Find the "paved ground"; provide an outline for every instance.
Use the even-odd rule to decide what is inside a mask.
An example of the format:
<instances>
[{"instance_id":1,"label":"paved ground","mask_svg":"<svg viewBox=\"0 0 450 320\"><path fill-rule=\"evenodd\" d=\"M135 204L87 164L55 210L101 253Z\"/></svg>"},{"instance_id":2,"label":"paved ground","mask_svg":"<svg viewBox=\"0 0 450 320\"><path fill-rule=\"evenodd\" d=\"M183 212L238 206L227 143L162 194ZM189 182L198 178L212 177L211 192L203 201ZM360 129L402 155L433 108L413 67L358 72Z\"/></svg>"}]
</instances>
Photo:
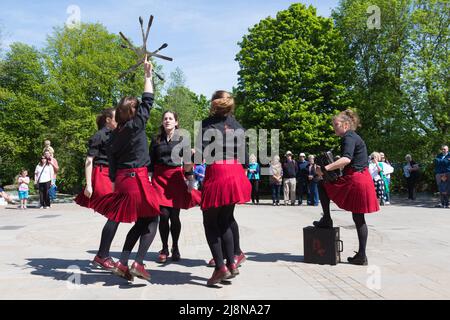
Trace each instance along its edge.
<instances>
[{"instance_id":1,"label":"paved ground","mask_svg":"<svg viewBox=\"0 0 450 320\"><path fill-rule=\"evenodd\" d=\"M344 263L333 266L308 264L303 262L302 229L320 216L320 209L316 207L273 207L267 202L260 206L242 205L237 208L236 217L240 225L242 247L246 252L249 260L240 268L241 274L228 285L222 285L216 289L204 286L213 270L204 266L210 257L203 230L200 210L196 208L182 214L183 225L180 248L183 259L179 262L162 265L154 262L161 244L158 237L151 247L146 263L152 275L152 282L137 279L131 284L107 272L90 269L89 263L97 249L101 229L105 221L103 217L72 204L57 204L47 210L32 208L22 212L13 206L0 208L0 299L277 299L450 299L450 210L434 208L433 199L420 199L414 203L397 200L394 205L383 207L381 212L367 217L369 228L368 257L369 267L354 266ZM341 237L344 242L343 262L357 247L357 237L350 214L333 207L334 224L341 227ZM113 256L118 257L126 234L131 225L125 223L119 227L112 249Z\"/></svg>"}]
</instances>

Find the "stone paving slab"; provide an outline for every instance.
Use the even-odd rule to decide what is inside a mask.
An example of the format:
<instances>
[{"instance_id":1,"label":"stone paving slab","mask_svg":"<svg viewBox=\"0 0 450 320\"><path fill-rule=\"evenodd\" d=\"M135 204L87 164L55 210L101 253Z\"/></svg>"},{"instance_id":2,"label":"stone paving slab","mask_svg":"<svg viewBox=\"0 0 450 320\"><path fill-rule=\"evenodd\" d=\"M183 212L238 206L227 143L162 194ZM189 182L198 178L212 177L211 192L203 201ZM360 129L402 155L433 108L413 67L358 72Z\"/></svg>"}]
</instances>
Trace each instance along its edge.
<instances>
[{"instance_id":1,"label":"stone paving slab","mask_svg":"<svg viewBox=\"0 0 450 320\"><path fill-rule=\"evenodd\" d=\"M241 274L229 284L210 289L205 285L213 270L206 266L210 253L204 235L201 211L197 208L182 212L182 232L180 240L181 262L162 265L155 262L161 243L157 235L146 258L146 265L152 275L151 283L137 278L132 284L107 272L90 268L89 262L96 252L105 218L74 204L56 204L48 210L33 208L23 211L14 206L0 207L0 299L182 299L204 300L241 299L308 300L314 299L351 300L417 299L450 299L450 210L433 207L435 200L426 198L412 203L397 199L392 206L386 206L378 213L366 216L369 229L368 253L369 267L355 266L344 262L357 248L357 237L351 215L333 206L332 214L336 226L340 226L341 238L344 242L343 262L335 266L308 264L303 262L303 241L302 228L320 217L321 207L301 206L274 207L266 201L260 206L242 205L237 207L235 215L240 227L242 249L247 253L247 260L240 269ZM131 224L121 224L111 248L112 255L117 258Z\"/></svg>"}]
</instances>

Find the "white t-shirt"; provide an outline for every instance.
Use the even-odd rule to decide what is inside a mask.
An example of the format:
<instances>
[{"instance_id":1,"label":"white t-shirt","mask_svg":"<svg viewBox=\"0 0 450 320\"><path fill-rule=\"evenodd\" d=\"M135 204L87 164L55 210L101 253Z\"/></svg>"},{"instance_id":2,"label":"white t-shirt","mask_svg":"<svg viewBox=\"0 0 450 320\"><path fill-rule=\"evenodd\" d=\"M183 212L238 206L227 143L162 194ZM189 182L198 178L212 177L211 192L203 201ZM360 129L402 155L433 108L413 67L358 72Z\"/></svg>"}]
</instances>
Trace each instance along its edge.
<instances>
[{"instance_id":1,"label":"white t-shirt","mask_svg":"<svg viewBox=\"0 0 450 320\"><path fill-rule=\"evenodd\" d=\"M380 180L381 178L376 164L372 162L370 162L369 167L368 169L371 175L373 180L376 181Z\"/></svg>"},{"instance_id":2,"label":"white t-shirt","mask_svg":"<svg viewBox=\"0 0 450 320\"><path fill-rule=\"evenodd\" d=\"M39 163L36 167L35 174L36 183L45 183L51 181L54 175L54 173L53 166L49 164L43 166L40 164Z\"/></svg>"}]
</instances>

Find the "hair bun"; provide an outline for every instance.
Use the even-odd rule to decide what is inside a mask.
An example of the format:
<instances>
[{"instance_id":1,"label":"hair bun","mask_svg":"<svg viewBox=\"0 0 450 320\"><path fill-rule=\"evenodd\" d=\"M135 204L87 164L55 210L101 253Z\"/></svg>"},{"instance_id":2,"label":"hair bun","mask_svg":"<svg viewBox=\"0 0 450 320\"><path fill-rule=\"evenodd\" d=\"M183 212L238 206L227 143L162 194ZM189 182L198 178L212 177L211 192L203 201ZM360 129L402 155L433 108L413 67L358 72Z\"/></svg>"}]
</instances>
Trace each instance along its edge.
<instances>
[{"instance_id":1,"label":"hair bun","mask_svg":"<svg viewBox=\"0 0 450 320\"><path fill-rule=\"evenodd\" d=\"M213 95L211 101L211 107L210 114L213 115L224 116L229 114L233 112L235 107L234 99L231 94L226 91L220 90L221 91L216 91Z\"/></svg>"}]
</instances>

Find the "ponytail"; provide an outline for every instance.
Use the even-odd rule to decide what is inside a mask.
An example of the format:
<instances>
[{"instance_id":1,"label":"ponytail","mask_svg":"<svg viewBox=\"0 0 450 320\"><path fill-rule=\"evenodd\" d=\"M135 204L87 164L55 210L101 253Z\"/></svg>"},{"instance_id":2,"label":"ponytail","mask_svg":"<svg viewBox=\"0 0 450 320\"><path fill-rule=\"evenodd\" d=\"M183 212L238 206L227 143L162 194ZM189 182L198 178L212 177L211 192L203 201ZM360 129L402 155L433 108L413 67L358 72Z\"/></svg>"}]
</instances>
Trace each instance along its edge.
<instances>
[{"instance_id":1,"label":"ponytail","mask_svg":"<svg viewBox=\"0 0 450 320\"><path fill-rule=\"evenodd\" d=\"M344 123L348 123L350 127L351 130L355 130L360 127L361 127L360 120L360 119L356 112L350 109L341 112L336 116L332 119L337 120Z\"/></svg>"},{"instance_id":2,"label":"ponytail","mask_svg":"<svg viewBox=\"0 0 450 320\"><path fill-rule=\"evenodd\" d=\"M96 121L98 129L99 130L103 128L106 124L106 119L109 118L113 119L114 115L115 108L109 108L104 110L97 116L97 117Z\"/></svg>"}]
</instances>

